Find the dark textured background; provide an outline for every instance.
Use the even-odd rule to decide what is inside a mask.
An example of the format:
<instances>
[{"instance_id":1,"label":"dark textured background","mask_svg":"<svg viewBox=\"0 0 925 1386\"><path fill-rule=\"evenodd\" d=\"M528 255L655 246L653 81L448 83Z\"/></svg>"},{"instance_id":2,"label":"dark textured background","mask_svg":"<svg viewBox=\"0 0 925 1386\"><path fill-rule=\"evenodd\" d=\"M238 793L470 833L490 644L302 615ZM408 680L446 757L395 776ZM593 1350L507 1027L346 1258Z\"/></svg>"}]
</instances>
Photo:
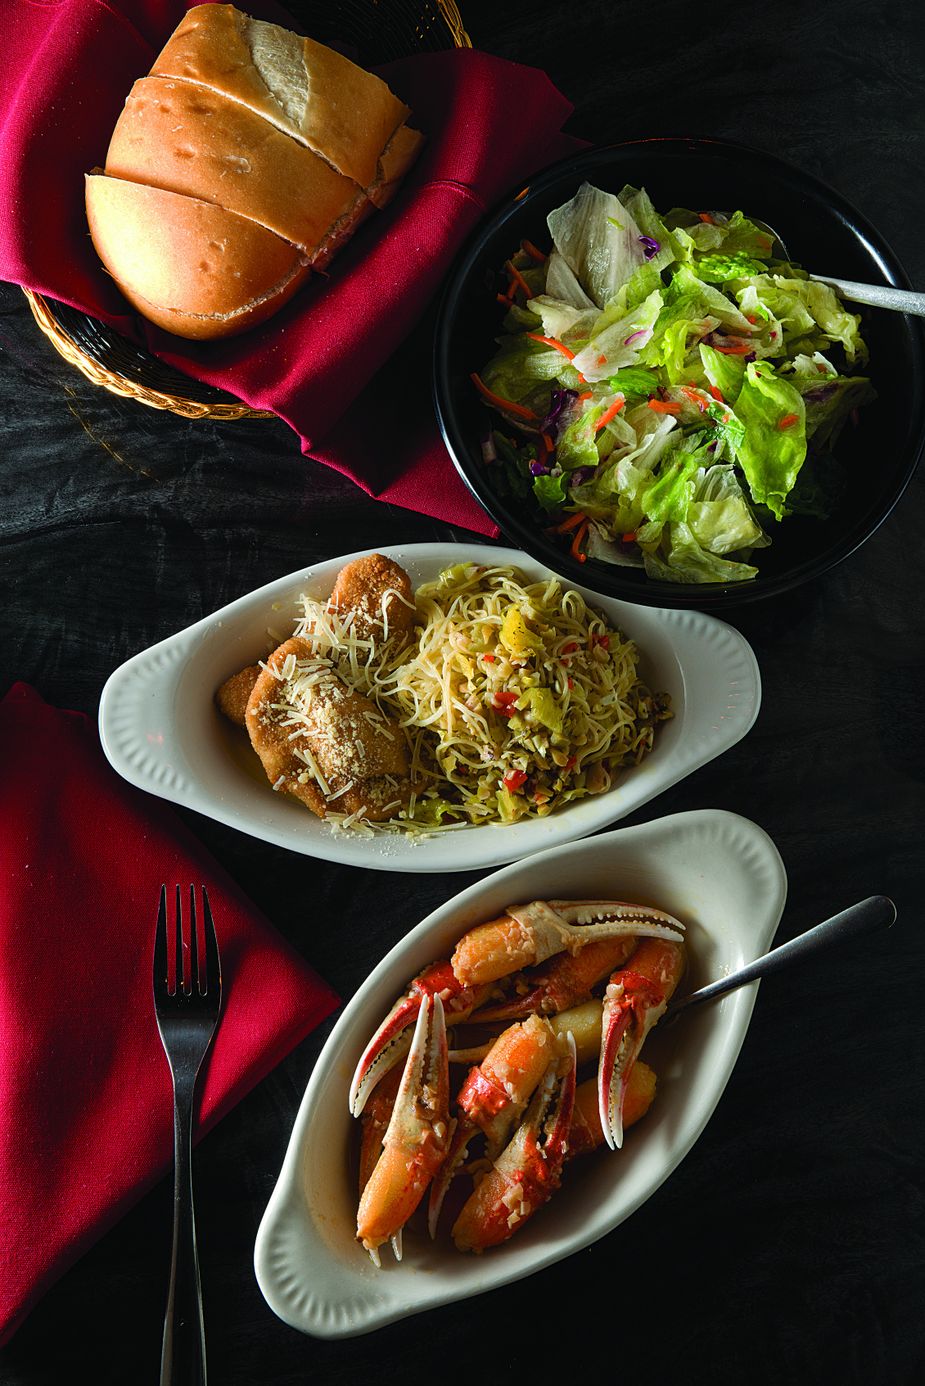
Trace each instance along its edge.
<instances>
[{"instance_id":1,"label":"dark textured background","mask_svg":"<svg viewBox=\"0 0 925 1386\"><path fill-rule=\"evenodd\" d=\"M299 1336L267 1309L252 1275L253 1236L278 1172L302 1090L329 1026L312 1036L198 1147L195 1180L212 1381L232 1386L373 1380L497 1382L611 1369L626 1381L904 1384L925 1381L925 1315L923 911L925 478L919 474L891 518L856 556L810 588L730 617L755 646L764 684L763 710L747 740L643 810L641 819L694 807L722 806L758 821L778 843L791 882L782 938L872 892L892 894L901 918L890 934L763 986L741 1058L710 1126L670 1181L616 1233L537 1278L335 1345ZM303 460L282 423L188 423L102 393L65 364L37 332L20 291L0 284L0 694L17 677L32 682L48 700L95 714L103 681L124 658L253 587L310 562L364 546L455 536L438 523L370 501L339 477ZM577 107L569 129L597 142L661 133L721 135L776 152L831 183L877 225L925 290L925 25L921 8L855 0L745 5L586 3L463 3L463 14L476 46L544 68ZM3 1386L31 1386L71 1379L142 1386L156 1382L170 1235L171 1189L163 1183L63 1277L0 1357ZM188 814L193 827L288 938L346 996L406 928L477 875L414 877L350 870L295 857Z\"/></svg>"}]
</instances>

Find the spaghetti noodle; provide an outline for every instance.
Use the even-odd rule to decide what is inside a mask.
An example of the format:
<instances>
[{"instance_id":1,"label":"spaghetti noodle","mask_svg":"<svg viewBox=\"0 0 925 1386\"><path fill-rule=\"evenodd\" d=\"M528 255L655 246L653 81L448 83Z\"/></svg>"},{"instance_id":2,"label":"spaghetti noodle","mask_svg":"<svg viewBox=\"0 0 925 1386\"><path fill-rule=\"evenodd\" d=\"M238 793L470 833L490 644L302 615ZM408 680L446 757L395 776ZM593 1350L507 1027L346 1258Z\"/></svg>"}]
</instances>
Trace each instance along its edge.
<instances>
[{"instance_id":1,"label":"spaghetti noodle","mask_svg":"<svg viewBox=\"0 0 925 1386\"><path fill-rule=\"evenodd\" d=\"M302 596L303 615L295 633L313 642L316 658L288 669L279 695L295 726L304 719L317 683L332 674L373 702L389 728L406 738L412 785L411 796L392 818L374 823L336 812L337 804L329 801L326 822L356 831L422 833L545 816L570 802L609 790L622 769L637 764L652 748L657 724L671 715L667 694L654 694L639 676L637 647L556 578L529 584L518 569L467 564L453 565L416 591L417 622L411 639L390 639L384 611L381 637L355 634L351 617L342 620L322 602Z\"/></svg>"}]
</instances>

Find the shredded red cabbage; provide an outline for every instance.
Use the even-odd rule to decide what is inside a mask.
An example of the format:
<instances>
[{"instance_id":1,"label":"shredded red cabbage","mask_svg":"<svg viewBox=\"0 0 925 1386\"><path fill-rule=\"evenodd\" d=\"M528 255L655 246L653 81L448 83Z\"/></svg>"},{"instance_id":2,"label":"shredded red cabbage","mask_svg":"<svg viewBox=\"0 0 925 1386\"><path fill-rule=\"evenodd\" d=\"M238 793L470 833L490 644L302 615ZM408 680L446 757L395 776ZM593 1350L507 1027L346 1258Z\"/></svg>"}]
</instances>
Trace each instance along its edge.
<instances>
[{"instance_id":1,"label":"shredded red cabbage","mask_svg":"<svg viewBox=\"0 0 925 1386\"><path fill-rule=\"evenodd\" d=\"M646 235L641 235L638 239L644 248L645 260L650 260L660 252L661 247L660 242Z\"/></svg>"},{"instance_id":2,"label":"shredded red cabbage","mask_svg":"<svg viewBox=\"0 0 925 1386\"><path fill-rule=\"evenodd\" d=\"M553 390L551 396L550 410L540 425L540 432L550 434L554 441L557 436L558 422L562 413L572 400L577 399L579 392L569 389Z\"/></svg>"},{"instance_id":3,"label":"shredded red cabbage","mask_svg":"<svg viewBox=\"0 0 925 1386\"><path fill-rule=\"evenodd\" d=\"M624 345L629 346L641 337L646 337L648 334L648 329L641 329L634 332L624 340Z\"/></svg>"},{"instance_id":4,"label":"shredded red cabbage","mask_svg":"<svg viewBox=\"0 0 925 1386\"><path fill-rule=\"evenodd\" d=\"M834 384L820 386L805 393L803 397L804 402L819 403L825 402L838 392L838 386Z\"/></svg>"}]
</instances>

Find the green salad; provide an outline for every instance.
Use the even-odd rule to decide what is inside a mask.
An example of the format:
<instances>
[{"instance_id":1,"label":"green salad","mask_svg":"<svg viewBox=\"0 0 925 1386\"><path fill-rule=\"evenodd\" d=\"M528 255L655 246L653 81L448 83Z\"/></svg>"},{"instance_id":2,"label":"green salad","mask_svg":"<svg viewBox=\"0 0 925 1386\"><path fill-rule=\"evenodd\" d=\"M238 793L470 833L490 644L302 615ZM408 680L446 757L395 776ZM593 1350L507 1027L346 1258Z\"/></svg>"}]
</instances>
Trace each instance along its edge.
<instances>
[{"instance_id":1,"label":"green salad","mask_svg":"<svg viewBox=\"0 0 925 1386\"><path fill-rule=\"evenodd\" d=\"M643 567L652 579L692 583L745 581L757 576L752 552L770 544L774 527L792 514L826 518L837 503L844 477L831 451L844 422L875 394L861 370L867 358L858 316L847 311L832 287L810 279L798 265L776 259L774 238L739 212L727 217L678 209L659 215L645 191L627 185L617 197L584 183L574 198L547 217L553 247L547 255L527 240L505 265L506 291L497 295L505 310L497 352L472 382L504 422L483 441L483 456L502 487L519 499L532 495L553 529L569 539L574 556Z\"/></svg>"}]
</instances>

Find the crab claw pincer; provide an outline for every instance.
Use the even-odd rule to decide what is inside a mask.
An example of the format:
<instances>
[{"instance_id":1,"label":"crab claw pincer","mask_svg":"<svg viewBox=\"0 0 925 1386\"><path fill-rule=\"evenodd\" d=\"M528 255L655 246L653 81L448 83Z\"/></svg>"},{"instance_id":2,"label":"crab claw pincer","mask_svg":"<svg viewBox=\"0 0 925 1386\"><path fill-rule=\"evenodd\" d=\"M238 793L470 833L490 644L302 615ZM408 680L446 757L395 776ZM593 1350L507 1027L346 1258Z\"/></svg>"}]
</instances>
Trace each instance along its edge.
<instances>
[{"instance_id":1,"label":"crab claw pincer","mask_svg":"<svg viewBox=\"0 0 925 1386\"><path fill-rule=\"evenodd\" d=\"M440 994L447 1019L452 1023L463 1023L488 992L486 987L467 987L458 981L449 962L444 960L433 963L413 980L406 994L397 1001L370 1041L360 1059L352 1079L348 1098L351 1114L357 1117L362 1113L370 1094L383 1077L406 1056L411 1043L411 1034L424 1001L435 994Z\"/></svg>"},{"instance_id":2,"label":"crab claw pincer","mask_svg":"<svg viewBox=\"0 0 925 1386\"><path fill-rule=\"evenodd\" d=\"M672 916L648 907L613 901L535 901L528 904L509 906L504 916L468 931L458 943L452 959L453 973L462 985L468 987L493 982L522 968L541 963L560 952L577 953L588 944L603 939L628 936L679 939L683 938L683 928Z\"/></svg>"},{"instance_id":3,"label":"crab claw pincer","mask_svg":"<svg viewBox=\"0 0 925 1386\"><path fill-rule=\"evenodd\" d=\"M647 1035L665 1012L668 1002L684 972L685 952L683 942L661 939L645 938L639 945L625 966L612 974L603 998L601 1053L598 1075L599 1117L605 1140L612 1150L623 1147L624 1109L629 1078Z\"/></svg>"},{"instance_id":4,"label":"crab claw pincer","mask_svg":"<svg viewBox=\"0 0 925 1386\"><path fill-rule=\"evenodd\" d=\"M416 1209L431 1179L443 1163L452 1133L452 1124L449 1114L449 1076L444 1008L439 993L426 997L420 1006L411 1044L389 1124L383 1138L381 1154L361 1196L357 1218L357 1236L378 1266L378 1247L391 1239L396 1258L401 1260L401 1230Z\"/></svg>"}]
</instances>

